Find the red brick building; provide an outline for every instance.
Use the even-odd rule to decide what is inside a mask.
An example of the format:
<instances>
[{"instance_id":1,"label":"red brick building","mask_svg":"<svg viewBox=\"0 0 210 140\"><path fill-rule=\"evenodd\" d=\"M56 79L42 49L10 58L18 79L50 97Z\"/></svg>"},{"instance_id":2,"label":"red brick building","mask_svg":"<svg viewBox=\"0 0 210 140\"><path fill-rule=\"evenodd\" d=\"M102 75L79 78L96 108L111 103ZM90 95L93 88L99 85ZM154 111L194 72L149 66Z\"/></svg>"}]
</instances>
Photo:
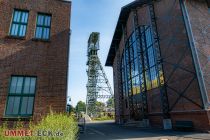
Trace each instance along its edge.
<instances>
[{"instance_id":1,"label":"red brick building","mask_svg":"<svg viewBox=\"0 0 210 140\"><path fill-rule=\"evenodd\" d=\"M0 121L5 120L16 120L16 118L20 118L36 120L40 120L42 116L49 112L51 107L52 111L60 112L66 112L67 82L68 59L70 32L70 24L71 2L62 0L5 0L1 0L0 3Z\"/></svg>"},{"instance_id":2,"label":"red brick building","mask_svg":"<svg viewBox=\"0 0 210 140\"><path fill-rule=\"evenodd\" d=\"M182 123L188 121L192 122L195 129L200 130L210 130L210 40L210 23L209 0L162 0L158 1L142 0L136 0L122 8L110 48L106 64L106 66L112 66L114 73L114 83L116 114L116 122L121 123L125 123L131 121L135 121L144 126L161 127L166 129L175 128L178 123Z\"/></svg>"}]
</instances>

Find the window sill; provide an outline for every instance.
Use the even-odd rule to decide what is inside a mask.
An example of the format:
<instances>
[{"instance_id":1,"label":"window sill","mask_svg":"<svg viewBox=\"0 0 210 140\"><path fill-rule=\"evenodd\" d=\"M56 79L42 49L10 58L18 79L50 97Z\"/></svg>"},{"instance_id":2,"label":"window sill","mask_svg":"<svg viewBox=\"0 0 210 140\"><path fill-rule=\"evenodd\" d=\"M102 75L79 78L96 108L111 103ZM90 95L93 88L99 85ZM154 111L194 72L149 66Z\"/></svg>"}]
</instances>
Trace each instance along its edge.
<instances>
[{"instance_id":1,"label":"window sill","mask_svg":"<svg viewBox=\"0 0 210 140\"><path fill-rule=\"evenodd\" d=\"M47 43L52 42L48 39L42 39L34 38L31 40L41 42L49 42Z\"/></svg>"},{"instance_id":2,"label":"window sill","mask_svg":"<svg viewBox=\"0 0 210 140\"><path fill-rule=\"evenodd\" d=\"M16 39L25 40L26 38L27 37L14 36L9 35L7 36L6 37L6 38L11 39Z\"/></svg>"},{"instance_id":3,"label":"window sill","mask_svg":"<svg viewBox=\"0 0 210 140\"><path fill-rule=\"evenodd\" d=\"M3 121L28 121L32 120L32 116L26 117L11 117L7 116L9 117L6 116L0 119Z\"/></svg>"}]
</instances>

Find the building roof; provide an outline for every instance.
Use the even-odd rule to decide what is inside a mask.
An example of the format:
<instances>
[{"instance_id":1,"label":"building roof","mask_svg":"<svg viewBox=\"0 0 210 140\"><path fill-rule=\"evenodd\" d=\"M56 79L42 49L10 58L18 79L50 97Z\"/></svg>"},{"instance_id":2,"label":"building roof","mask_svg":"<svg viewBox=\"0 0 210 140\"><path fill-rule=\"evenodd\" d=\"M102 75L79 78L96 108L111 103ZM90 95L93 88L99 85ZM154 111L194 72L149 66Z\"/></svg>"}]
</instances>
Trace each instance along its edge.
<instances>
[{"instance_id":1,"label":"building roof","mask_svg":"<svg viewBox=\"0 0 210 140\"><path fill-rule=\"evenodd\" d=\"M150 0L136 0L134 1L123 7L122 7L119 17L116 28L115 29L114 35L112 41L109 51L105 66L112 66L113 64L114 58L116 54L117 48L118 50L119 45L122 35L122 25L126 25L127 20L129 16L131 10L141 6L144 4L145 4Z\"/></svg>"}]
</instances>

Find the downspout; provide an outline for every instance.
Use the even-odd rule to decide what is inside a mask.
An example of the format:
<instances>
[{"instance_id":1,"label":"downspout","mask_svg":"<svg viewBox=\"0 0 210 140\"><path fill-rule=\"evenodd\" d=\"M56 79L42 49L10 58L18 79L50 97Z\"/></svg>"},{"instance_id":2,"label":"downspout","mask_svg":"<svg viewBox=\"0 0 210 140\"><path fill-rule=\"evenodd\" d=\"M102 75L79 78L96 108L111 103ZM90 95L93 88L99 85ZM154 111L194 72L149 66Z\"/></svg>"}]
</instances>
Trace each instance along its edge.
<instances>
[{"instance_id":1,"label":"downspout","mask_svg":"<svg viewBox=\"0 0 210 140\"><path fill-rule=\"evenodd\" d=\"M200 62L198 57L198 53L196 48L194 36L192 31L192 27L190 22L189 15L186 5L185 0L180 0L180 3L183 16L186 30L187 31L187 35L188 37L191 50L193 59L196 72L199 85L201 94L202 96L202 98L204 109L208 109L208 108L210 104L210 102L207 95L207 91L204 80L203 73L202 71Z\"/></svg>"}]
</instances>

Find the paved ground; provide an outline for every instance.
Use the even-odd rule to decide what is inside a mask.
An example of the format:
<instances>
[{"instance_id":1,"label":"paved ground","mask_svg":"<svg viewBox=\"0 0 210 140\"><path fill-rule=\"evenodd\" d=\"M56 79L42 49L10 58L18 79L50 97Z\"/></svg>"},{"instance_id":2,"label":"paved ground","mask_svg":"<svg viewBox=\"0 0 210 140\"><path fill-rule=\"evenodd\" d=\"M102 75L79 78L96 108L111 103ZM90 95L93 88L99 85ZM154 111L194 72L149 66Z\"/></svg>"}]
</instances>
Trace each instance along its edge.
<instances>
[{"instance_id":1,"label":"paved ground","mask_svg":"<svg viewBox=\"0 0 210 140\"><path fill-rule=\"evenodd\" d=\"M170 131L158 130L145 129L139 128L127 127L114 124L114 122L110 121L106 121L102 122L96 122L88 123L86 126L86 130L85 132L80 134L80 140L210 140L210 134L203 133L187 132Z\"/></svg>"}]
</instances>

